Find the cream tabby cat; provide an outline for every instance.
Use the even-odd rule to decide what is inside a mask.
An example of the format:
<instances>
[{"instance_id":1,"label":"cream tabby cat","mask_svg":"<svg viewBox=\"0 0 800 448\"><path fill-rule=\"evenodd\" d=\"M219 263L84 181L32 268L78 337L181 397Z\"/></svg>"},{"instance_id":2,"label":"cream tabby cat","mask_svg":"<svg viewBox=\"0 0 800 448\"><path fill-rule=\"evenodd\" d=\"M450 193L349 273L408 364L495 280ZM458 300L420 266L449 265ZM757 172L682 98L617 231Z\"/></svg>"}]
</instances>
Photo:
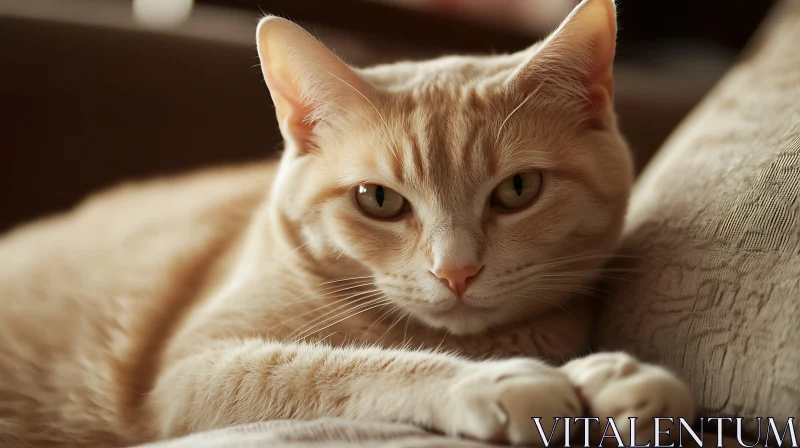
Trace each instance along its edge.
<instances>
[{"instance_id":1,"label":"cream tabby cat","mask_svg":"<svg viewBox=\"0 0 800 448\"><path fill-rule=\"evenodd\" d=\"M127 186L93 197L74 211L17 229L0 241L0 444L4 446L120 446L263 419L312 419L326 416L413 423L449 434L519 444L541 441L530 417L583 416L616 417L624 436L626 417L680 416L692 419L695 410L688 389L670 373L618 353L598 353L555 368L532 357L562 360L580 354L586 345L590 305L581 299L618 238L632 181L630 154L616 126L612 108L612 71L616 33L615 7L611 0L585 0L547 40L515 55L451 58L357 69L347 66L301 28L276 16L262 19L257 31L258 52L287 146L280 163L219 170ZM506 360L478 360L487 357L524 356Z\"/></svg>"}]
</instances>

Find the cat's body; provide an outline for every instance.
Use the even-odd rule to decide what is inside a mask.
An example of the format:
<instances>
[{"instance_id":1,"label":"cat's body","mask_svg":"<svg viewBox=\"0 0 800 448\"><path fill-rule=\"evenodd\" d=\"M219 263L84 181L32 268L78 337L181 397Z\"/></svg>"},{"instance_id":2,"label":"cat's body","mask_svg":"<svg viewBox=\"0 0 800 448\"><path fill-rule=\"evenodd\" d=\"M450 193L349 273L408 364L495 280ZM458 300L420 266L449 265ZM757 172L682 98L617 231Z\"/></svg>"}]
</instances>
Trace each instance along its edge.
<instances>
[{"instance_id":1,"label":"cat's body","mask_svg":"<svg viewBox=\"0 0 800 448\"><path fill-rule=\"evenodd\" d=\"M183 316L197 310L199 304L224 285L242 249L248 227L267 193L276 168L274 162L231 169L205 171L164 181L137 183L97 195L67 214L22 228L5 236L0 245L0 295L3 299L0 330L0 446L17 446L21 441L51 443L62 439L67 446L82 442L89 446L118 446L155 438L159 434L143 434L140 425L147 416L145 401L158 371L159 360L172 341L169 336L184 325ZM585 347L585 335L575 321L586 308L576 307L572 317L562 313L548 315L539 326L527 325L503 332L502 337L473 336L459 337L403 319L387 332L395 317L387 317L373 326L385 309L367 311L323 332L327 335L338 329L341 333L325 339L334 346L349 343L400 346L405 339L411 349L440 347L454 351L460 348L472 355L551 355L554 359L574 355ZM227 318L203 320L206 325L232 324L242 337L261 331L274 337L288 336L333 308L321 306L332 302L302 296L313 293L301 286L291 295L279 295L280 301L266 301L256 309L237 310L237 303L228 303ZM310 275L288 281L314 286L328 280ZM323 293L351 287L352 282L336 288L337 282L320 287ZM546 344L548 336L565 344ZM288 284L263 285L281 288ZM300 297L294 307L289 300ZM190 339L202 346L202 339ZM343 290L335 299L346 297ZM193 332L200 335L210 328Z\"/></svg>"},{"instance_id":2,"label":"cat's body","mask_svg":"<svg viewBox=\"0 0 800 448\"><path fill-rule=\"evenodd\" d=\"M351 70L292 23L266 18L259 27L259 50L287 147L281 162L219 170L121 188L95 197L71 213L17 229L0 242L0 445L73 446L125 445L222 426L265 419L334 417L411 422L449 433L517 443L538 440L529 418L616 412L648 419L656 411L690 418L694 410L685 387L665 371L614 353L579 359L560 369L529 359L477 363L466 359L523 355L565 360L586 349L592 290L590 283L616 244L631 184L631 159L616 126L611 108L610 62L613 57L613 5L603 0L589 0L546 43L514 56L460 58ZM568 42L584 31L589 41ZM571 57L567 43L579 49Z\"/></svg>"},{"instance_id":3,"label":"cat's body","mask_svg":"<svg viewBox=\"0 0 800 448\"><path fill-rule=\"evenodd\" d=\"M179 314L196 302L214 269L225 269L224 254L234 252L275 171L269 165L224 171L220 170L175 179L126 186L91 198L72 212L12 231L0 243L0 379L0 446L22 446L22 442L63 440L67 446L81 441L90 446L99 446L98 438L107 446L117 446L126 441L126 434L118 434L119 428L131 427L129 418L139 418L133 404L147 388L169 331L179 323Z\"/></svg>"}]
</instances>

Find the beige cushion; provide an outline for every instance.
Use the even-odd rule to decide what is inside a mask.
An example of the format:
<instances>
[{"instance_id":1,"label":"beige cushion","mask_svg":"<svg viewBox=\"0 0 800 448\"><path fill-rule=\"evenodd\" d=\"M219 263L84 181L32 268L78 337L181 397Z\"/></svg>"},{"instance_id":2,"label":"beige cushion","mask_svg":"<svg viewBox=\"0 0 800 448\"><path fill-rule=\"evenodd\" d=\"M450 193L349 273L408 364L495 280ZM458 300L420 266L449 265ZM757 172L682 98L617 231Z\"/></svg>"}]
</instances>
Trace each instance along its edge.
<instances>
[{"instance_id":1,"label":"beige cushion","mask_svg":"<svg viewBox=\"0 0 800 448\"><path fill-rule=\"evenodd\" d=\"M620 270L611 275L609 300L595 338L600 348L627 350L649 360L665 363L688 381L705 416L770 416L782 419L800 414L800 0L783 1L770 17L742 60L675 132L642 175L633 196L618 265ZM748 420L750 432L756 429L755 420Z\"/></svg>"},{"instance_id":2,"label":"beige cushion","mask_svg":"<svg viewBox=\"0 0 800 448\"><path fill-rule=\"evenodd\" d=\"M261 422L204 432L177 439L139 446L138 448L378 448L495 448L499 445L478 442L432 434L414 426L396 423L367 422L338 419L322 419L310 421L277 421ZM703 447L709 448L715 447L717 437L713 434L707 434L703 441ZM727 448L740 447L733 438L724 438L723 445ZM688 436L688 442L684 439L684 448L698 448Z\"/></svg>"},{"instance_id":3,"label":"beige cushion","mask_svg":"<svg viewBox=\"0 0 800 448\"><path fill-rule=\"evenodd\" d=\"M431 434L418 427L403 424L355 421L339 419L321 419L310 421L275 421L261 422L204 432L177 439L139 446L139 448L371 448L378 447L391 448L490 448L494 445L483 444Z\"/></svg>"}]
</instances>

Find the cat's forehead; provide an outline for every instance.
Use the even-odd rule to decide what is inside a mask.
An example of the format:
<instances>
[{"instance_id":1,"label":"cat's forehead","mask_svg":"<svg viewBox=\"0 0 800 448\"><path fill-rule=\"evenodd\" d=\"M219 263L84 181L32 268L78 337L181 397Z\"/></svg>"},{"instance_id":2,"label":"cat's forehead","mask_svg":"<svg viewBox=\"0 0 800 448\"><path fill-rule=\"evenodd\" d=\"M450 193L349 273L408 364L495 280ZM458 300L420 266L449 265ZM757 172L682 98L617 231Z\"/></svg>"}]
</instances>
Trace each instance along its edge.
<instances>
[{"instance_id":1,"label":"cat's forehead","mask_svg":"<svg viewBox=\"0 0 800 448\"><path fill-rule=\"evenodd\" d=\"M374 103L376 113L370 121L369 138L359 136L362 167L377 174L376 180L403 189L409 194L426 194L426 200L448 204L455 208L464 206L475 197L482 197L503 177L525 168L536 167L537 160L547 164L550 155L538 131L547 120L546 111L517 108L525 96L510 96L502 92L502 83L510 74L519 61L496 57L491 59L454 57L430 62L396 64L366 71L363 75L378 88L380 94Z\"/></svg>"},{"instance_id":2,"label":"cat's forehead","mask_svg":"<svg viewBox=\"0 0 800 448\"><path fill-rule=\"evenodd\" d=\"M403 92L408 94L443 91L453 92L465 86L472 86L478 84L490 85L496 83L516 69L523 60L525 55L513 54L511 55L485 56L449 56L431 60L402 62L376 66L365 69L359 70L362 76L379 89L384 91Z\"/></svg>"},{"instance_id":3,"label":"cat's forehead","mask_svg":"<svg viewBox=\"0 0 800 448\"><path fill-rule=\"evenodd\" d=\"M433 91L423 92L398 98L391 108L381 107L384 123L373 123L372 132L373 136L362 150L365 169L377 173L376 181L401 190L409 196L419 196L426 204L435 205L439 208L468 209L482 204L474 203L477 198L484 198L500 179L518 170L534 167L534 159L541 156L544 151L538 150L532 135L521 128L520 123L505 122L510 109L483 97L474 89L461 89L460 95L453 96Z\"/></svg>"}]
</instances>

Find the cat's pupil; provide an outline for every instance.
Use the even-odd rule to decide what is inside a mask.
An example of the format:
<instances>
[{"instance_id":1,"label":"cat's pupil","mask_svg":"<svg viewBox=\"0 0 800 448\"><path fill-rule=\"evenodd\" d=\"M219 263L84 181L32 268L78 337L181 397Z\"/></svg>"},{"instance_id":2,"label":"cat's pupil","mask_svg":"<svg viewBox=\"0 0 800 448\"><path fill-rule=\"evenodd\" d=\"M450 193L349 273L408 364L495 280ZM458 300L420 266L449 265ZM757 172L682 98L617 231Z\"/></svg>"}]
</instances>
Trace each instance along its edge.
<instances>
[{"instance_id":1,"label":"cat's pupil","mask_svg":"<svg viewBox=\"0 0 800 448\"><path fill-rule=\"evenodd\" d=\"M518 196L522 195L523 186L523 182L522 178L520 174L518 174L514 176L513 181L513 186Z\"/></svg>"},{"instance_id":2,"label":"cat's pupil","mask_svg":"<svg viewBox=\"0 0 800 448\"><path fill-rule=\"evenodd\" d=\"M381 208L384 201L385 195L384 189L382 186L378 186L375 193L376 199L379 206Z\"/></svg>"}]
</instances>

